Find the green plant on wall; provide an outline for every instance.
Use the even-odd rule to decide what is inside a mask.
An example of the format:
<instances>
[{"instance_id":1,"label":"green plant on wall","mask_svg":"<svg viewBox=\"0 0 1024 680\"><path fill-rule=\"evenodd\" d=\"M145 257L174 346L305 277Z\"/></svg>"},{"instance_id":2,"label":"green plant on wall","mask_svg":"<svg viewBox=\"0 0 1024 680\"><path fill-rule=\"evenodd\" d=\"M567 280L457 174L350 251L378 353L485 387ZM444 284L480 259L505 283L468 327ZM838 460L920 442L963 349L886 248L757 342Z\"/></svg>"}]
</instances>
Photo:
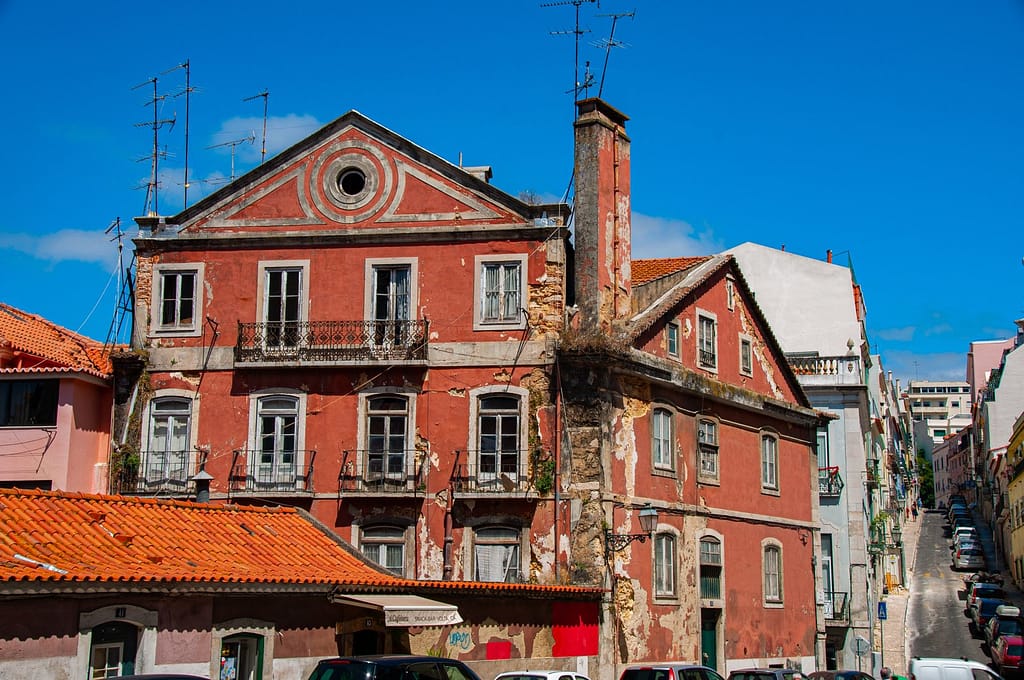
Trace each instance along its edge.
<instances>
[{"instance_id":1,"label":"green plant on wall","mask_svg":"<svg viewBox=\"0 0 1024 680\"><path fill-rule=\"evenodd\" d=\"M541 459L539 458L539 454L535 454L534 467L534 486L538 493L542 494L546 494L550 493L554 485L554 471L555 467L554 462L550 457Z\"/></svg>"}]
</instances>

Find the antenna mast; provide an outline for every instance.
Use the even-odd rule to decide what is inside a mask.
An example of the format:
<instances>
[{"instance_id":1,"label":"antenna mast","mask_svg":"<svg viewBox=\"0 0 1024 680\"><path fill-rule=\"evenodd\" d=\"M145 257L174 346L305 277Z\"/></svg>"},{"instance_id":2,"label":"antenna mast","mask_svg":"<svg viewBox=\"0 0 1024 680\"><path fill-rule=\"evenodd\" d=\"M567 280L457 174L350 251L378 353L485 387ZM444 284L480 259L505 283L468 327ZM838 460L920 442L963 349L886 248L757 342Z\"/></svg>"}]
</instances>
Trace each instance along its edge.
<instances>
[{"instance_id":1,"label":"antenna mast","mask_svg":"<svg viewBox=\"0 0 1024 680\"><path fill-rule=\"evenodd\" d=\"M229 182L235 180L235 150L237 146L243 143L254 143L255 139L255 135L253 131L249 136L240 139L232 140L206 147L207 149L222 148L220 147L230 146L231 152L231 173Z\"/></svg>"},{"instance_id":2,"label":"antenna mast","mask_svg":"<svg viewBox=\"0 0 1024 680\"><path fill-rule=\"evenodd\" d=\"M117 241L118 255L118 272L119 296L112 322L105 341L105 345L110 346L118 342L124 320L127 315L134 315L134 288L131 264L125 269L123 259L125 235L122 230L120 217L118 217L105 229L105 234L115 233L109 241ZM134 265L134 251L131 261Z\"/></svg>"},{"instance_id":3,"label":"antenna mast","mask_svg":"<svg viewBox=\"0 0 1024 680\"><path fill-rule=\"evenodd\" d=\"M580 82L579 75L579 61L580 35L590 32L589 29L580 29L580 7L585 3L596 3L598 8L600 7L599 0L558 0L553 2L544 3L539 6L544 7L552 7L570 5L575 6L575 26L573 30L569 31L559 31L551 32L552 35L558 35L573 34L575 42L574 71L574 85L572 90L568 91L574 93L574 119L577 114L575 107L575 101L578 95L581 90L585 90L593 83Z\"/></svg>"},{"instance_id":4,"label":"antenna mast","mask_svg":"<svg viewBox=\"0 0 1024 680\"><path fill-rule=\"evenodd\" d=\"M167 97L158 95L157 85L158 77L153 77L131 89L135 90L151 83L153 87L152 100L146 104L153 106L153 122L136 123L135 127L151 127L153 134L153 149L151 157L151 176L147 188L146 199L143 212L148 215L158 215L158 190L159 186L158 173L158 161L161 154L158 141L158 131L163 125L168 124L172 130L176 120L174 118L159 120L158 104Z\"/></svg>"},{"instance_id":5,"label":"antenna mast","mask_svg":"<svg viewBox=\"0 0 1024 680\"><path fill-rule=\"evenodd\" d=\"M632 19L635 15L635 10L626 13L622 13L607 15L598 15L601 16L608 16L612 17L611 31L608 39L604 41L605 55L604 64L602 70L601 79L597 95L598 99L602 95L608 64L611 49L614 47L627 47L626 43L620 41L616 41L614 37L616 26L618 19L627 17Z\"/></svg>"},{"instance_id":6,"label":"antenna mast","mask_svg":"<svg viewBox=\"0 0 1024 680\"><path fill-rule=\"evenodd\" d=\"M185 86L184 90L174 95L175 97L185 94L185 118L184 151L184 208L188 208L188 195L189 183L188 179L189 167L189 134L190 128L189 124L190 114L190 96L194 89L190 85L190 62L187 58L184 62L164 72L166 74L179 69L184 69L185 73Z\"/></svg>"},{"instance_id":7,"label":"antenna mast","mask_svg":"<svg viewBox=\"0 0 1024 680\"><path fill-rule=\"evenodd\" d=\"M261 154L261 165L264 163L266 154L266 143L267 121L268 105L269 91L265 89L263 91L255 95L243 99L242 102L247 102L262 97L264 102L263 123L263 128Z\"/></svg>"}]
</instances>

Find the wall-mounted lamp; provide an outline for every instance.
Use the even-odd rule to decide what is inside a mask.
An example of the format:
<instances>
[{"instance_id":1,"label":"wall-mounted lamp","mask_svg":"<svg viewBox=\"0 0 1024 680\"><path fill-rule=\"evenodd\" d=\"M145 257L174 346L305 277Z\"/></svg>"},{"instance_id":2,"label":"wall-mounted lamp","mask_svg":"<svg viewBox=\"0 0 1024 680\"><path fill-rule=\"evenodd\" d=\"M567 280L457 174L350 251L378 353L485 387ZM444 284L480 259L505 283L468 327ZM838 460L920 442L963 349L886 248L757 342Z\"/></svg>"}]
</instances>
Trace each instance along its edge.
<instances>
[{"instance_id":1,"label":"wall-mounted lamp","mask_svg":"<svg viewBox=\"0 0 1024 680\"><path fill-rule=\"evenodd\" d=\"M902 542L902 531L898 524L894 524L891 530L891 535L894 546L900 546Z\"/></svg>"},{"instance_id":2,"label":"wall-mounted lamp","mask_svg":"<svg viewBox=\"0 0 1024 680\"><path fill-rule=\"evenodd\" d=\"M647 502L638 514L640 525L644 533L628 534L616 534L611 530L605 529L605 543L606 553L610 553L620 551L634 541L645 542L648 537L652 535L658 522L659 513Z\"/></svg>"}]
</instances>

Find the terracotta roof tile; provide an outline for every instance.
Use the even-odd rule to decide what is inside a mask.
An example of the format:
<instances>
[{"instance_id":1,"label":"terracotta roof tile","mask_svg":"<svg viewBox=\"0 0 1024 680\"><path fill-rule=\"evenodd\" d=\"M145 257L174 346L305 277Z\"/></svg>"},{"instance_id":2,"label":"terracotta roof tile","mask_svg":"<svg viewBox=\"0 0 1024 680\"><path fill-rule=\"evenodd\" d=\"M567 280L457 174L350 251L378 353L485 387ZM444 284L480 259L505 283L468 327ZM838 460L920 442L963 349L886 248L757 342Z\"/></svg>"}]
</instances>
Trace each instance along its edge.
<instances>
[{"instance_id":1,"label":"terracotta roof tile","mask_svg":"<svg viewBox=\"0 0 1024 680\"><path fill-rule=\"evenodd\" d=\"M671 274L691 268L708 260L710 256L695 257L660 258L633 260L631 264L631 280L634 285L640 285Z\"/></svg>"},{"instance_id":2,"label":"terracotta roof tile","mask_svg":"<svg viewBox=\"0 0 1024 680\"><path fill-rule=\"evenodd\" d=\"M295 508L271 508L210 504L118 496L0 488L0 583L49 581L71 583L98 582L147 583L174 582L242 584L300 584L369 587L379 589L469 591L500 591L595 597L601 592L595 588L480 582L420 581L400 578L372 566L336 536Z\"/></svg>"},{"instance_id":3,"label":"terracotta roof tile","mask_svg":"<svg viewBox=\"0 0 1024 680\"><path fill-rule=\"evenodd\" d=\"M0 359L0 371L7 372L64 372L81 371L107 378L112 372L109 354L100 343L48 321L37 315L22 311L4 303L0 303L0 350L14 351L30 355L28 362L23 361L17 366L10 366Z\"/></svg>"}]
</instances>

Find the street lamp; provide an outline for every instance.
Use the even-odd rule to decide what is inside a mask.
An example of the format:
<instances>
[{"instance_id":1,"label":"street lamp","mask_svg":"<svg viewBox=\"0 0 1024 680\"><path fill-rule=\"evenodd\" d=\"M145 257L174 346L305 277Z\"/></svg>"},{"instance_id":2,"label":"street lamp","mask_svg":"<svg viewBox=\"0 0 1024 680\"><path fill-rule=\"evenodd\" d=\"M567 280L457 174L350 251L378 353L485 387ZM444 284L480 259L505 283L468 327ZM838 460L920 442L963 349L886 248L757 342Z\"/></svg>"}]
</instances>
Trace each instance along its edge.
<instances>
[{"instance_id":1,"label":"street lamp","mask_svg":"<svg viewBox=\"0 0 1024 680\"><path fill-rule=\"evenodd\" d=\"M648 537L652 535L657 524L659 515L658 511L652 507L650 503L646 503L638 514L640 525L644 533L628 534L616 534L610 529L605 529L605 542L606 554L622 550L634 541L645 542Z\"/></svg>"},{"instance_id":2,"label":"street lamp","mask_svg":"<svg viewBox=\"0 0 1024 680\"><path fill-rule=\"evenodd\" d=\"M894 524L891 530L891 535L894 546L901 546L902 542L902 530L898 524Z\"/></svg>"}]
</instances>

